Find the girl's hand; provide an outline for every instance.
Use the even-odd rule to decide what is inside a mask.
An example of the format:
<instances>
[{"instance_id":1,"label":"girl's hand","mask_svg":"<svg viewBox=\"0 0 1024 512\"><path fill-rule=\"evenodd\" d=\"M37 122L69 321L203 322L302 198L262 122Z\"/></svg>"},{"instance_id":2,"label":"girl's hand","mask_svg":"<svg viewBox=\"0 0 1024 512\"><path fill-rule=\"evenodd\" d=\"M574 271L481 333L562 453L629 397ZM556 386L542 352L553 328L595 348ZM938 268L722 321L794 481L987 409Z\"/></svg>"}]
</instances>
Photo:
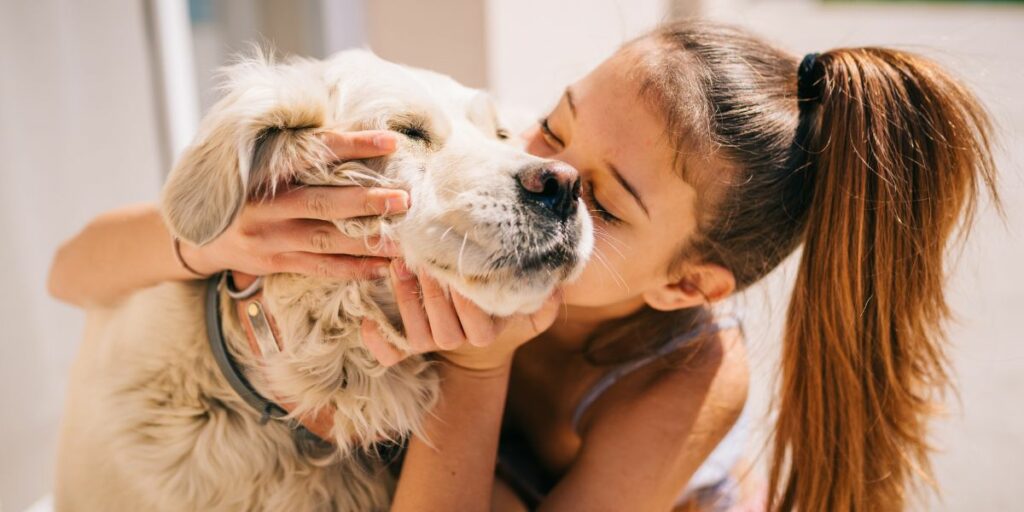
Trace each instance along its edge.
<instances>
[{"instance_id":1,"label":"girl's hand","mask_svg":"<svg viewBox=\"0 0 1024 512\"><path fill-rule=\"evenodd\" d=\"M554 294L539 311L531 315L518 315L502 318L492 317L455 291L446 294L445 288L429 276L416 276L397 258L390 264L396 298L408 341L412 349L409 353L402 352L387 341L374 321L365 318L362 325L362 338L365 346L382 365L391 366L411 355L429 352L441 352L441 356L450 363L462 368L477 371L497 370L510 363L515 350L548 328L556 318L561 301L559 293Z\"/></svg>"},{"instance_id":2,"label":"girl's hand","mask_svg":"<svg viewBox=\"0 0 1024 512\"><path fill-rule=\"evenodd\" d=\"M272 200L249 202L228 229L209 244L200 247L181 242L181 256L191 267L206 275L228 269L253 275L287 272L330 278L367 278L387 276L388 257L399 256L397 248L391 241L354 239L344 236L331 221L370 215L387 215L405 212L409 206L409 195L403 190L351 186L347 187L301 187L278 194ZM376 157L393 152L396 144L394 134L386 131L327 133L323 139L338 161Z\"/></svg>"}]
</instances>

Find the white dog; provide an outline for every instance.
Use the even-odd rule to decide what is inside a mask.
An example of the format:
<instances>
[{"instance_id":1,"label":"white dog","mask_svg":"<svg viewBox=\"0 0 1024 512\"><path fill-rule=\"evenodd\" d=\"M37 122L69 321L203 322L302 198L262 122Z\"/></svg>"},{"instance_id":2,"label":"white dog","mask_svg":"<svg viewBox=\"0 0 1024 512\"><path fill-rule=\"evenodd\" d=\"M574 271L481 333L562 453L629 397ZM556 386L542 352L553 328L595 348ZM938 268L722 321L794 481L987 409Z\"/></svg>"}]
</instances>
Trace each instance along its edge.
<instances>
[{"instance_id":1,"label":"white dog","mask_svg":"<svg viewBox=\"0 0 1024 512\"><path fill-rule=\"evenodd\" d=\"M403 440L417 429L437 397L436 372L428 357L411 357L391 369L378 365L360 343L359 327L362 317L376 318L396 346L407 349L388 282L343 282L280 273L266 278L260 291L241 294L203 283L165 284L136 293L116 307L90 312L82 351L73 369L60 449L56 504L63 510L386 510L394 481L380 447ZM181 239L202 245L224 231L249 198L269 195L276 183L297 182L314 185L379 184L409 189L413 205L406 215L336 223L350 236L384 235L398 241L410 266L425 271L496 315L535 311L555 286L579 273L593 246L590 220L579 198L579 178L572 167L524 154L509 138L487 96L438 74L391 64L363 51L349 51L325 61L298 60L278 65L259 57L228 68L226 94L204 121L196 141L181 157L164 188L163 207L168 225ZM317 135L325 130L391 129L403 135L392 156L331 164ZM256 411L260 398L273 406Z\"/></svg>"}]
</instances>

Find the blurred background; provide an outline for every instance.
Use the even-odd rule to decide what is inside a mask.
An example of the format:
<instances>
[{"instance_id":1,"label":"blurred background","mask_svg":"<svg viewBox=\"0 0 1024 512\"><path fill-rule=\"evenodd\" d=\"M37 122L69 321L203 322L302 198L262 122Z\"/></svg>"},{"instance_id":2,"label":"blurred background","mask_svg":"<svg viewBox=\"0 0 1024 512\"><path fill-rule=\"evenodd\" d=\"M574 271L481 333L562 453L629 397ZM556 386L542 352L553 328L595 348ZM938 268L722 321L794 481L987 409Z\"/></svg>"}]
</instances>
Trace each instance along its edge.
<instances>
[{"instance_id":1,"label":"blurred background","mask_svg":"<svg viewBox=\"0 0 1024 512\"><path fill-rule=\"evenodd\" d=\"M368 46L385 58L445 72L470 85L489 89L502 101L541 112L556 100L563 87L589 70L626 41L662 21L682 16L707 16L750 27L798 54L846 45L885 44L925 53L953 68L979 93L998 122L1003 194L1009 217L1004 224L989 207L982 211L978 230L954 264L950 289L957 320L950 330L959 395L935 430L937 480L943 494L920 505L925 510L1021 510L1014 493L1024 469L1024 333L1013 322L1024 313L1024 178L1021 171L1024 160L1024 4L1012 2L871 2L794 0L255 0L0 0L0 317L0 511L46 508L67 369L75 354L84 314L47 297L45 283L49 262L58 245L100 212L129 203L154 200L174 155L189 141L201 115L216 99L214 71L251 42L274 45L280 52L321 57L346 48ZM792 273L787 265L743 298L748 314L749 345L755 378L752 399L761 440L771 427L765 416L774 380L779 335Z\"/></svg>"}]
</instances>

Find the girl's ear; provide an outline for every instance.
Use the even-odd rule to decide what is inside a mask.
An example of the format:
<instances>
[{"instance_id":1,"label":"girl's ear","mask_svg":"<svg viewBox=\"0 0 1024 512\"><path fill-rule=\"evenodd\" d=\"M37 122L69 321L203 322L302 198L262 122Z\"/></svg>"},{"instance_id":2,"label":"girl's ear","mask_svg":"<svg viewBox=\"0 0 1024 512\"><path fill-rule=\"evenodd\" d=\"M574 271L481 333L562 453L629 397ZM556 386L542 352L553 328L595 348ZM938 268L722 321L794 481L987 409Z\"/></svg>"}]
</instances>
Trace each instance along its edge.
<instances>
[{"instance_id":1,"label":"girl's ear","mask_svg":"<svg viewBox=\"0 0 1024 512\"><path fill-rule=\"evenodd\" d=\"M688 266L683 276L644 293L643 297L646 303L655 310L668 311L697 306L720 301L732 294L736 287L735 279L731 271L719 265L713 264L701 264Z\"/></svg>"}]
</instances>

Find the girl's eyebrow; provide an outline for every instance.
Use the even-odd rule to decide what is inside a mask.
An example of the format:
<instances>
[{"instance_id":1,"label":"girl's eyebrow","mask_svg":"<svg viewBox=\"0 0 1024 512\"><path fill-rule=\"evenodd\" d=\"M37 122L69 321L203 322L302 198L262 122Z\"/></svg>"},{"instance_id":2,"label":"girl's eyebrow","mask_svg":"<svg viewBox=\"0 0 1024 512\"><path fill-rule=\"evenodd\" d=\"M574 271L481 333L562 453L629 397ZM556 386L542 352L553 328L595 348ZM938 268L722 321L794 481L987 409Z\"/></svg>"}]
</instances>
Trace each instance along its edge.
<instances>
[{"instance_id":1,"label":"girl's eyebrow","mask_svg":"<svg viewBox=\"0 0 1024 512\"><path fill-rule=\"evenodd\" d=\"M635 188L628 182L624 178L615 166L610 161L604 161L607 167L614 178L631 196L644 213L649 221L650 217L649 211ZM566 87L563 96L574 119L576 118L576 107L571 87Z\"/></svg>"},{"instance_id":2,"label":"girl's eyebrow","mask_svg":"<svg viewBox=\"0 0 1024 512\"><path fill-rule=\"evenodd\" d=\"M576 108L572 92L570 87L566 87L563 95L566 100L573 118L577 117L576 116Z\"/></svg>"},{"instance_id":3,"label":"girl's eyebrow","mask_svg":"<svg viewBox=\"0 0 1024 512\"><path fill-rule=\"evenodd\" d=\"M624 178L615 166L610 161L605 161L610 173L621 186L630 194L650 221L650 215L648 210L635 188L630 185Z\"/></svg>"}]
</instances>

